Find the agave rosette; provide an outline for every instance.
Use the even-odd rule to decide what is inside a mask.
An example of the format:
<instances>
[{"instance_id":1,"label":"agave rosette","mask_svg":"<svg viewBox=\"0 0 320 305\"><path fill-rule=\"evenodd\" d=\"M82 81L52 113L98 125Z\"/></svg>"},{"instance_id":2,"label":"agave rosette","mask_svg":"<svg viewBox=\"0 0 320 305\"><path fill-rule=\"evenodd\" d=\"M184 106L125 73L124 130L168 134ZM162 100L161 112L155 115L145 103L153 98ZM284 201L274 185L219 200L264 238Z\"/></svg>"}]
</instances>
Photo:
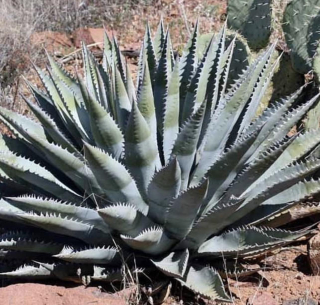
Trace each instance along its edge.
<instances>
[{"instance_id":1,"label":"agave rosette","mask_svg":"<svg viewBox=\"0 0 320 305\"><path fill-rule=\"evenodd\" d=\"M99 64L84 45L83 52L85 81L72 77L49 56L50 66L47 73L37 70L46 92L28 84L37 104L25 99L37 121L0 107L1 121L12 131L13 137L3 135L0 142L0 173L3 189L3 196L0 202L0 220L3 228L0 243L2 259L9 263L13 257L15 264L3 265L1 275L7 277L56 278L78 281L80 265L82 279L90 280L111 281L122 279L118 269L127 255L133 252L146 260L137 267L153 266L198 293L216 299L229 300L219 273L212 265L215 258L220 262L222 256L228 260L256 255L299 238L306 231L292 232L268 227L268 221L301 201L320 191L320 181L312 178L320 167L320 162L315 155L320 139L319 131L308 131L289 137L288 132L316 102L317 97L296 106L295 102L302 89L265 109L259 117L255 114L279 60L273 61L274 44L261 54L236 79L229 79L230 69L238 61L234 55L235 39L226 38L225 26L211 40L206 50L199 49L199 30L197 24L181 56L174 57L169 34L160 22L154 41L147 26L139 61L136 91L128 66L123 59L116 40L105 36L103 62Z\"/></svg>"}]
</instances>

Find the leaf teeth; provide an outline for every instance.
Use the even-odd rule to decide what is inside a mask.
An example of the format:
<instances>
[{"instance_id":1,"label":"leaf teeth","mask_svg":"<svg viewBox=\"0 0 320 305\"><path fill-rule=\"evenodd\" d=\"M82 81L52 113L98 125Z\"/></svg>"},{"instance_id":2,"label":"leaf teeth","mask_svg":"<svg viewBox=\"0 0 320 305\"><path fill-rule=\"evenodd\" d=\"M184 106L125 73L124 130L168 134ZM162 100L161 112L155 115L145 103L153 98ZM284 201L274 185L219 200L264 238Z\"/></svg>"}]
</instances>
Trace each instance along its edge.
<instances>
[{"instance_id":1,"label":"leaf teeth","mask_svg":"<svg viewBox=\"0 0 320 305\"><path fill-rule=\"evenodd\" d=\"M198 294L217 300L228 302L231 301L229 297L225 292L223 283L217 271L211 267L199 266L194 265L189 268L185 277L181 282L182 284L186 286L190 289Z\"/></svg>"},{"instance_id":2,"label":"leaf teeth","mask_svg":"<svg viewBox=\"0 0 320 305\"><path fill-rule=\"evenodd\" d=\"M60 253L57 255L55 256L65 255L70 254L74 252L74 248L70 246L66 246L68 245L64 246Z\"/></svg>"},{"instance_id":3,"label":"leaf teeth","mask_svg":"<svg viewBox=\"0 0 320 305\"><path fill-rule=\"evenodd\" d=\"M187 268L189 257L189 253L188 249L184 249L186 250L173 252L166 256L162 259L154 259L150 261L160 270L167 275L176 278L183 278Z\"/></svg>"},{"instance_id":4,"label":"leaf teeth","mask_svg":"<svg viewBox=\"0 0 320 305\"><path fill-rule=\"evenodd\" d=\"M46 219L44 218L53 219L58 219L65 220L78 223L80 224L84 224L89 226L93 226L91 224L82 220L76 218L72 216L67 215L63 216L61 213L55 212L41 212L39 215L32 211L30 211L23 215L22 217L33 219L39 219L41 218Z\"/></svg>"},{"instance_id":5,"label":"leaf teeth","mask_svg":"<svg viewBox=\"0 0 320 305\"><path fill-rule=\"evenodd\" d=\"M163 233L163 228L159 226L155 226L153 227L149 227L142 231L136 238L143 237L141 236L147 235L151 233L155 233L160 235L161 234Z\"/></svg>"}]
</instances>

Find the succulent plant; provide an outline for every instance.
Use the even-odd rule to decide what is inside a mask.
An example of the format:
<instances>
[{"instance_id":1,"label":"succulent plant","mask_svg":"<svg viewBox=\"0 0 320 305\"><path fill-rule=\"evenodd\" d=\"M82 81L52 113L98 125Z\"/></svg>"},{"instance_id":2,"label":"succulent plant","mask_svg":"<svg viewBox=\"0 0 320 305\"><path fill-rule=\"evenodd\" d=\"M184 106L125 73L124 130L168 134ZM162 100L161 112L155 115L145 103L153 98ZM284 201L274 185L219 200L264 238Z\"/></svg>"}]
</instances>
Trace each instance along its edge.
<instances>
[{"instance_id":1,"label":"succulent plant","mask_svg":"<svg viewBox=\"0 0 320 305\"><path fill-rule=\"evenodd\" d=\"M320 110L319 103L309 111L304 121L306 131L307 130L316 129L320 129ZM312 91L318 90L319 86L320 76L320 49L319 44L316 51L316 52L314 56L313 61L314 82L310 87L309 91L314 92Z\"/></svg>"},{"instance_id":2,"label":"succulent plant","mask_svg":"<svg viewBox=\"0 0 320 305\"><path fill-rule=\"evenodd\" d=\"M272 0L250 0L246 1L232 0L228 0L227 12L228 18L228 26L232 29L238 32L246 38L249 46L252 50L258 50L267 46L269 42L269 38L271 34L272 8Z\"/></svg>"},{"instance_id":3,"label":"succulent plant","mask_svg":"<svg viewBox=\"0 0 320 305\"><path fill-rule=\"evenodd\" d=\"M0 142L0 172L2 187L0 206L1 231L0 244L2 265L0 277L37 279L54 278L79 282L122 280L122 273L120 267L124 265L135 272L144 267L146 273L155 268L198 293L212 298L226 301L230 301L217 267L224 259L228 262L257 255L295 240L309 231L292 232L263 226L269 219L276 217L305 198L320 192L320 180L312 179L312 174L320 169L320 160L311 154L320 142L320 134L313 130L289 137L288 132L315 103L317 96L296 107L294 103L302 88L285 99L271 105L257 118L256 111L278 63L271 60L276 47L272 45L255 59L227 89L229 71L235 45L235 39L226 47L226 27L211 39L202 57L198 55L199 28L198 23L180 58L174 58L169 34L161 23L153 41L148 25L142 47L138 68L137 93L128 67L123 59L116 40L105 37L103 63L99 64L84 45L83 52L85 81L70 75L49 56L50 67L47 73L37 70L46 92L28 84L37 104L25 99L37 121L1 107L0 112L1 121L11 130L12 136L3 135Z\"/></svg>"},{"instance_id":4,"label":"succulent plant","mask_svg":"<svg viewBox=\"0 0 320 305\"><path fill-rule=\"evenodd\" d=\"M293 69L292 64L289 53L283 53L280 62L279 69L276 71L272 80L273 88L271 100L278 100L293 93L305 84L305 79L303 74L299 73Z\"/></svg>"},{"instance_id":5,"label":"succulent plant","mask_svg":"<svg viewBox=\"0 0 320 305\"><path fill-rule=\"evenodd\" d=\"M226 36L225 47L227 48L231 43L234 44L233 48L233 52L228 73L228 77L226 87L227 90L248 66L251 61L252 61L252 57L250 49L244 37L243 37L238 33L234 31L227 29ZM207 48L214 34L215 33L206 33L208 34L203 34L199 36L198 47L199 56L203 56L205 51Z\"/></svg>"},{"instance_id":6,"label":"succulent plant","mask_svg":"<svg viewBox=\"0 0 320 305\"><path fill-rule=\"evenodd\" d=\"M312 70L312 60L315 54L320 36L319 30L320 20L320 8L318 0L292 0L287 6L284 14L283 23L283 29L287 45L290 49L290 53L294 69L300 73L305 74Z\"/></svg>"}]
</instances>

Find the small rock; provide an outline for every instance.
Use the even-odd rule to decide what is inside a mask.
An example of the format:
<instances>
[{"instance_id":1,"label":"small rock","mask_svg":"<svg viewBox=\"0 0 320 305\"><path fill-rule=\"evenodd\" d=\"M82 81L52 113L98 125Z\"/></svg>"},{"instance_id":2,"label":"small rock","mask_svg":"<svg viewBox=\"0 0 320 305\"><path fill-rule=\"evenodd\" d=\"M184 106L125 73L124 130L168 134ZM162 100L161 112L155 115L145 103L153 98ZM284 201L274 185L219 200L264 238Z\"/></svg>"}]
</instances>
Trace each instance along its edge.
<instances>
[{"instance_id":1,"label":"small rock","mask_svg":"<svg viewBox=\"0 0 320 305\"><path fill-rule=\"evenodd\" d=\"M300 280L302 280L303 276L304 275L300 272L295 275L295 279Z\"/></svg>"},{"instance_id":2,"label":"small rock","mask_svg":"<svg viewBox=\"0 0 320 305\"><path fill-rule=\"evenodd\" d=\"M307 298L299 298L301 299L288 300L283 302L283 305L318 305L318 302L313 299L309 298L305 299Z\"/></svg>"},{"instance_id":3,"label":"small rock","mask_svg":"<svg viewBox=\"0 0 320 305\"><path fill-rule=\"evenodd\" d=\"M315 275L319 275L320 273L320 233L318 233L318 234L311 238L308 243L308 257L311 269L313 274Z\"/></svg>"},{"instance_id":4,"label":"small rock","mask_svg":"<svg viewBox=\"0 0 320 305\"><path fill-rule=\"evenodd\" d=\"M266 292L262 292L262 291L256 294L248 299L247 301L247 305L267 305L265 304L272 305L278 305L278 302L273 298L272 294Z\"/></svg>"}]
</instances>

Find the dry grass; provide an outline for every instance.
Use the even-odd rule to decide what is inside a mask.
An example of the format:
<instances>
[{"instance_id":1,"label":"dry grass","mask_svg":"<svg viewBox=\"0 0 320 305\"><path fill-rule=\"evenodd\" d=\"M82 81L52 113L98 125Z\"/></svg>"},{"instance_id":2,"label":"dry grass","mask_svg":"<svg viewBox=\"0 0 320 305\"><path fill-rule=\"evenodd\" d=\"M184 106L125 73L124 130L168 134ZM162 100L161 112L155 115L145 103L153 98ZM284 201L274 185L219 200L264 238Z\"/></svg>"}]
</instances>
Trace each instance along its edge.
<instances>
[{"instance_id":1,"label":"dry grass","mask_svg":"<svg viewBox=\"0 0 320 305\"><path fill-rule=\"evenodd\" d=\"M37 59L39 51L34 49L30 44L30 37L34 32L43 31L58 31L70 33L80 27L89 27L102 26L102 24L107 24L111 27L116 27L129 18L130 13L138 5L144 6L149 4L154 0L119 0L115 1L111 0L0 0L0 40L2 44L0 52L0 84L2 88L7 84L11 84L16 75L20 72L30 57L34 62Z\"/></svg>"},{"instance_id":2,"label":"dry grass","mask_svg":"<svg viewBox=\"0 0 320 305\"><path fill-rule=\"evenodd\" d=\"M44 56L44 52L41 48L37 48L29 42L33 33L41 31L58 31L69 33L80 27L100 27L104 24L108 24L109 28L117 28L124 22L130 19L130 14L132 14L137 6L142 7L150 5L153 0L53 0L0 0L0 39L1 43L0 54L0 95L1 105L20 110L15 104L16 100L19 99L17 92L21 80L18 76L27 74L32 62L39 64L43 63Z\"/></svg>"}]
</instances>

